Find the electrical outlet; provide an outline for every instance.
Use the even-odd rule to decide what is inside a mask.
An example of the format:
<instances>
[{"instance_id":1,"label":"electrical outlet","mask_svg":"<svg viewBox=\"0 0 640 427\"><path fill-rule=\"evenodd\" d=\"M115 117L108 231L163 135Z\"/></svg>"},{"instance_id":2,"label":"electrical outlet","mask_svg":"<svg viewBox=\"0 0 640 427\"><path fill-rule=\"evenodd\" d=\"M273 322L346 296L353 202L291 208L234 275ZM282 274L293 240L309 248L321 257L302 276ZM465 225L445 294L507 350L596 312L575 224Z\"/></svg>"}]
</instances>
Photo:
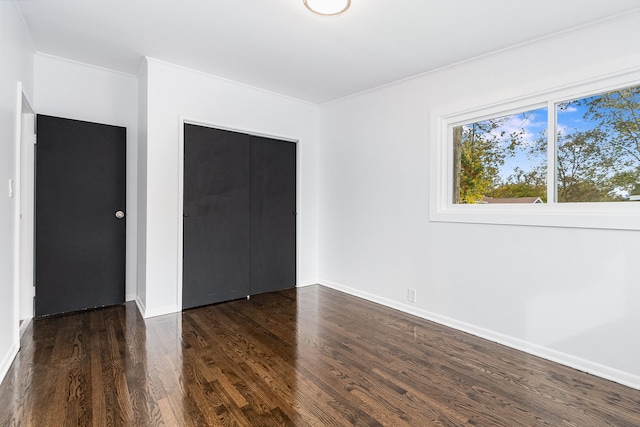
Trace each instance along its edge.
<instances>
[{"instance_id":1,"label":"electrical outlet","mask_svg":"<svg viewBox=\"0 0 640 427\"><path fill-rule=\"evenodd\" d=\"M408 291L407 296L407 300L410 302L415 303L416 301L416 293L415 289L409 288Z\"/></svg>"}]
</instances>

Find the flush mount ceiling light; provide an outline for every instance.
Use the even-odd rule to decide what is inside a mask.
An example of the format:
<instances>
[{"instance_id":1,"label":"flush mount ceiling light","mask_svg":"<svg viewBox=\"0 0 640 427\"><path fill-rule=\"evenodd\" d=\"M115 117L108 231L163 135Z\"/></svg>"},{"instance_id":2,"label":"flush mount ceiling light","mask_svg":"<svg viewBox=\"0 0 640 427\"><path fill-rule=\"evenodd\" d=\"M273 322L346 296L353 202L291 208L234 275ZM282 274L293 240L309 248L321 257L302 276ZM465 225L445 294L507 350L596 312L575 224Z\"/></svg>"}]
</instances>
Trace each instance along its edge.
<instances>
[{"instance_id":1,"label":"flush mount ceiling light","mask_svg":"<svg viewBox=\"0 0 640 427\"><path fill-rule=\"evenodd\" d=\"M303 0L304 5L312 12L319 15L326 16L332 16L339 15L345 12L350 6L352 0Z\"/></svg>"}]
</instances>

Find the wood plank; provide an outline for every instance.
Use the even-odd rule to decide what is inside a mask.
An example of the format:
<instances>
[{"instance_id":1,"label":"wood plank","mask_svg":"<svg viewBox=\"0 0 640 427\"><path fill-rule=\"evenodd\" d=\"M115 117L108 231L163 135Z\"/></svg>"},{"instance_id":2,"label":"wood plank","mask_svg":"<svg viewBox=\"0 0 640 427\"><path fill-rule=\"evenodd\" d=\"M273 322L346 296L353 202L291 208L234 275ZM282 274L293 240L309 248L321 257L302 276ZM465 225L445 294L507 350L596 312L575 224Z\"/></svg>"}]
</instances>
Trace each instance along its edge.
<instances>
[{"instance_id":1,"label":"wood plank","mask_svg":"<svg viewBox=\"0 0 640 427\"><path fill-rule=\"evenodd\" d=\"M145 320L140 316L133 304L32 321L23 335L21 350L0 387L0 426L43 425L246 426L404 426L511 425L544 426L640 426L640 391L580 372L398 311L319 286L270 293Z\"/></svg>"}]
</instances>

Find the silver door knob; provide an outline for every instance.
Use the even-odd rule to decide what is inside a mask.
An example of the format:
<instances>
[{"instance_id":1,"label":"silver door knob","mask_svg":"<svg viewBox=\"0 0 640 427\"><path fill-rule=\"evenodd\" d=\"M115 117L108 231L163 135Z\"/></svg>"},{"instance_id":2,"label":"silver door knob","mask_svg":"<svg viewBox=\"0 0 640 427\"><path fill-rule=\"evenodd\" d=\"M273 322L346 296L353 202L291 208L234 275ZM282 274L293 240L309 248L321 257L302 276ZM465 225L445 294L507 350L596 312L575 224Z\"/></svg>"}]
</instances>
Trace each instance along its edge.
<instances>
[{"instance_id":1,"label":"silver door knob","mask_svg":"<svg viewBox=\"0 0 640 427\"><path fill-rule=\"evenodd\" d=\"M125 217L125 213L121 210L119 210L115 212L115 217L119 219L121 219Z\"/></svg>"}]
</instances>

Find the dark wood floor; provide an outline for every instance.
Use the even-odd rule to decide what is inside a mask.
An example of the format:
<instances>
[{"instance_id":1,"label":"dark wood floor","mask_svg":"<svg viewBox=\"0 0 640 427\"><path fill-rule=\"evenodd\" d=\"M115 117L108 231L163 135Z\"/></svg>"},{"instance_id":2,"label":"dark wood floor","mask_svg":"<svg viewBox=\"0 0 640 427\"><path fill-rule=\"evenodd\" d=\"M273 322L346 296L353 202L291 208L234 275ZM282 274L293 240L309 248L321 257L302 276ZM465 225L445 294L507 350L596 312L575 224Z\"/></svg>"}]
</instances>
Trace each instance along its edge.
<instances>
[{"instance_id":1,"label":"dark wood floor","mask_svg":"<svg viewBox=\"0 0 640 427\"><path fill-rule=\"evenodd\" d=\"M501 426L640 426L640 392L384 307L319 286L284 291L143 320L133 304L60 317L36 320L24 332L21 351L0 387L0 426L114 426L118 425L215 426L219 425L260 426L432 426L484 425Z\"/></svg>"}]
</instances>

